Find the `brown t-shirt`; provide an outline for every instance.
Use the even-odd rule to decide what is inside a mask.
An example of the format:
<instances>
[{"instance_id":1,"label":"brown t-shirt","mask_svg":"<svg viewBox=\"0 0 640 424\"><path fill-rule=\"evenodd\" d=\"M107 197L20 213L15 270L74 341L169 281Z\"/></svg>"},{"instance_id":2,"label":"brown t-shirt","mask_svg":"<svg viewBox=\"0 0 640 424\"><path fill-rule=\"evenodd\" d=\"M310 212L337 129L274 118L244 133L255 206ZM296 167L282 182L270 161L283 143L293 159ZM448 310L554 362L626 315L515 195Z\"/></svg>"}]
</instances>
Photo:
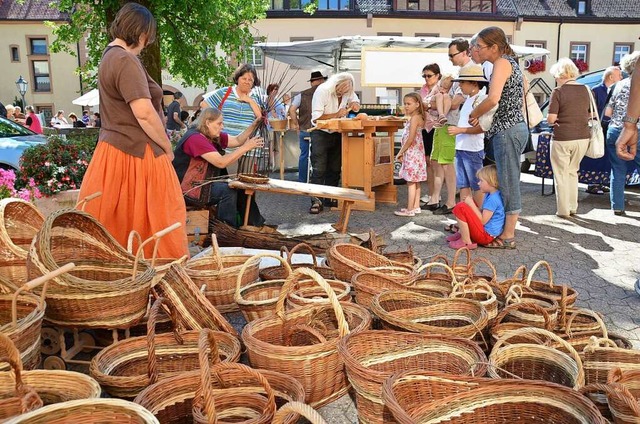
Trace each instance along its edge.
<instances>
[{"instance_id":1,"label":"brown t-shirt","mask_svg":"<svg viewBox=\"0 0 640 424\"><path fill-rule=\"evenodd\" d=\"M151 78L137 57L118 46L111 46L106 49L103 55L98 74L101 120L99 140L106 142L126 153L140 158L144 156L146 144L151 146L156 157L165 152L142 130L128 103L134 100L144 98L149 99L161 118L163 114L161 104L163 92L161 87Z\"/></svg>"},{"instance_id":2,"label":"brown t-shirt","mask_svg":"<svg viewBox=\"0 0 640 424\"><path fill-rule=\"evenodd\" d=\"M590 99L585 85L579 84L565 84L554 89L551 96L550 104L548 113L553 114L557 114L557 120L553 130L553 139L559 141L564 141L586 139L590 138L589 119L589 107Z\"/></svg>"}]
</instances>

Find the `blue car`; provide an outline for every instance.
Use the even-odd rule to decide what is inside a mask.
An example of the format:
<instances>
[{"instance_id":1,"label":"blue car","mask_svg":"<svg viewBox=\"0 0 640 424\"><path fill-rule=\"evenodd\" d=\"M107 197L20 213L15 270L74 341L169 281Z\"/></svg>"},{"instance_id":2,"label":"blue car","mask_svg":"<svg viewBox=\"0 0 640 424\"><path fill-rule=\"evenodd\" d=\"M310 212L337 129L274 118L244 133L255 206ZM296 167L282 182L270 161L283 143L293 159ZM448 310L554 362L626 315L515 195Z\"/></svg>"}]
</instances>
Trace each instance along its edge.
<instances>
[{"instance_id":1,"label":"blue car","mask_svg":"<svg viewBox=\"0 0 640 424\"><path fill-rule=\"evenodd\" d=\"M21 125L0 116L0 168L18 170L20 166L20 159L24 150L31 146L39 144L46 143L47 140L45 136L37 134Z\"/></svg>"}]
</instances>

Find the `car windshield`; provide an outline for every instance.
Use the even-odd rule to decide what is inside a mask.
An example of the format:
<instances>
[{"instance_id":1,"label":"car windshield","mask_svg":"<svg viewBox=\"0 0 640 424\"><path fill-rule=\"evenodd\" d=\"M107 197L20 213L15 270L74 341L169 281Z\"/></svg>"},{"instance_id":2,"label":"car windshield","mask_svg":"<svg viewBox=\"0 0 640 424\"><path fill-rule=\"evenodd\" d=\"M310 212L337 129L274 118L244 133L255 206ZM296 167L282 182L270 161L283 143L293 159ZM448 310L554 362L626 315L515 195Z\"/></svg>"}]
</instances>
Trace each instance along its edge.
<instances>
[{"instance_id":1,"label":"car windshield","mask_svg":"<svg viewBox=\"0 0 640 424\"><path fill-rule=\"evenodd\" d=\"M0 137L26 136L35 134L34 132L26 128L21 125L0 117Z\"/></svg>"}]
</instances>

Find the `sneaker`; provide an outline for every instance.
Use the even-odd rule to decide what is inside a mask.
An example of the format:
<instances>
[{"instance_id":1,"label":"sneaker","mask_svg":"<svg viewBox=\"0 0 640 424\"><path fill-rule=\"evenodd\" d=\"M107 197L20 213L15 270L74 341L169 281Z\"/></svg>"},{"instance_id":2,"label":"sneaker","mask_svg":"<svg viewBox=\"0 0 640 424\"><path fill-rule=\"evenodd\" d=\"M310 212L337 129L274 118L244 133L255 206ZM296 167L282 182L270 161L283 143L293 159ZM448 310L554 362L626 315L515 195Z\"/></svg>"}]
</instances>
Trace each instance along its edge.
<instances>
[{"instance_id":1,"label":"sneaker","mask_svg":"<svg viewBox=\"0 0 640 424\"><path fill-rule=\"evenodd\" d=\"M425 195L421 197L420 200L423 203L428 203L430 201L430 197L429 195Z\"/></svg>"},{"instance_id":2,"label":"sneaker","mask_svg":"<svg viewBox=\"0 0 640 424\"><path fill-rule=\"evenodd\" d=\"M447 236L446 239L447 242L452 242L461 239L462 235L458 232L457 232Z\"/></svg>"},{"instance_id":3,"label":"sneaker","mask_svg":"<svg viewBox=\"0 0 640 424\"><path fill-rule=\"evenodd\" d=\"M413 209L413 213L416 214L421 214L422 212L421 208L419 207L415 209Z\"/></svg>"},{"instance_id":4,"label":"sneaker","mask_svg":"<svg viewBox=\"0 0 640 424\"><path fill-rule=\"evenodd\" d=\"M408 210L404 208L401 209L393 212L396 216L411 217L415 216L415 214L413 210Z\"/></svg>"}]
</instances>

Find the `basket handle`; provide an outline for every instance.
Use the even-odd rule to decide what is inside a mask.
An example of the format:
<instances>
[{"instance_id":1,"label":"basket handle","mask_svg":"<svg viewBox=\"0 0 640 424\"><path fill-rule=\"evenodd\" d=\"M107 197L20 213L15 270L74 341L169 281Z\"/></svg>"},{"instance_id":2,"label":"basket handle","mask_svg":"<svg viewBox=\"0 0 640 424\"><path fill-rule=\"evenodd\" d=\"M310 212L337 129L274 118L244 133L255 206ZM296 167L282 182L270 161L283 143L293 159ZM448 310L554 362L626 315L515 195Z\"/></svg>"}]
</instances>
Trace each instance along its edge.
<instances>
[{"instance_id":1,"label":"basket handle","mask_svg":"<svg viewBox=\"0 0 640 424\"><path fill-rule=\"evenodd\" d=\"M292 413L296 413L304 417L312 424L326 424L326 422L318 412L309 405L295 401L290 401L279 409L275 414L272 421L272 424L284 424L287 416Z\"/></svg>"},{"instance_id":2,"label":"basket handle","mask_svg":"<svg viewBox=\"0 0 640 424\"><path fill-rule=\"evenodd\" d=\"M20 354L13 341L5 334L0 331L0 362L7 362L14 371L15 385L15 396L21 398L21 414L43 406L42 400L32 388L24 384L22 377L23 366Z\"/></svg>"},{"instance_id":3,"label":"basket handle","mask_svg":"<svg viewBox=\"0 0 640 424\"><path fill-rule=\"evenodd\" d=\"M445 255L439 254L438 254L434 256L433 257L430 261L430 263L444 263L445 265L449 265L449 263L448 259Z\"/></svg>"},{"instance_id":4,"label":"basket handle","mask_svg":"<svg viewBox=\"0 0 640 424\"><path fill-rule=\"evenodd\" d=\"M217 240L217 236L214 234L211 235L212 247L211 245L212 251L212 256L214 257L217 268L216 270L219 271L223 270L224 268L220 251L219 245Z\"/></svg>"},{"instance_id":5,"label":"basket handle","mask_svg":"<svg viewBox=\"0 0 640 424\"><path fill-rule=\"evenodd\" d=\"M143 249L145 245L151 242L155 242L154 247L151 265L151 267L154 267L157 254L157 251L159 244L161 238L172 231L182 226L181 222L176 222L168 227L155 233L150 237L139 245L135 255L135 259L132 276L132 281L135 280L139 260L142 256Z\"/></svg>"},{"instance_id":6,"label":"basket handle","mask_svg":"<svg viewBox=\"0 0 640 424\"><path fill-rule=\"evenodd\" d=\"M151 307L147 321L147 352L148 350L147 372L150 382L149 384L154 384L157 380L158 376L157 367L156 346L155 342L157 319L161 307L163 303L167 304L166 298L158 297ZM178 322L175 308L169 308L171 317L171 320L174 327L174 336L179 345L183 345L183 339L178 329Z\"/></svg>"},{"instance_id":7,"label":"basket handle","mask_svg":"<svg viewBox=\"0 0 640 424\"><path fill-rule=\"evenodd\" d=\"M546 268L548 275L549 283L549 287L554 287L553 280L553 273L551 267L549 263L543 260L541 260L536 263L532 268L528 275L525 285L526 287L530 287L531 282L534 275L538 268L542 266Z\"/></svg>"},{"instance_id":8,"label":"basket handle","mask_svg":"<svg viewBox=\"0 0 640 424\"><path fill-rule=\"evenodd\" d=\"M544 322L544 329L551 331L553 328L553 324L551 319L547 311L543 308L537 304L530 302L523 302L510 305L504 308L496 317L491 328L491 333L494 333L498 325L502 323L502 320L512 312L512 311L520 309L532 309L543 316Z\"/></svg>"},{"instance_id":9,"label":"basket handle","mask_svg":"<svg viewBox=\"0 0 640 424\"><path fill-rule=\"evenodd\" d=\"M286 279L280 292L276 306L276 315L284 322L286 322L285 311L285 302L291 290L297 285L300 280L306 276L314 281L327 293L328 299L335 313L338 324L338 331L340 339L350 333L350 331L344 315L344 312L334 291L322 276L312 269L301 267L293 271Z\"/></svg>"},{"instance_id":10,"label":"basket handle","mask_svg":"<svg viewBox=\"0 0 640 424\"><path fill-rule=\"evenodd\" d=\"M321 332L314 328L308 325L302 324L297 324L286 329L284 335L285 345L291 346L291 338L292 334L299 334L300 332L304 332L309 334L316 338L319 343L324 343L327 341L325 336Z\"/></svg>"},{"instance_id":11,"label":"basket handle","mask_svg":"<svg viewBox=\"0 0 640 424\"><path fill-rule=\"evenodd\" d=\"M498 338L497 342L493 345L491 356L500 349L501 346L507 342L511 338L526 335L539 335L551 340L561 345L575 362L578 369L578 374L576 380L575 389L584 386L585 380L585 376L581 358L573 346L553 332L543 329L535 327L523 327L523 328L507 331L502 335L504 336Z\"/></svg>"},{"instance_id":12,"label":"basket handle","mask_svg":"<svg viewBox=\"0 0 640 424\"><path fill-rule=\"evenodd\" d=\"M17 327L17 300L20 293L24 291L29 291L38 286L44 284L40 297L44 306L44 301L48 284L48 281L75 268L75 263L68 263L63 266L44 275L34 279L26 283L17 289L13 295L12 300L12 326Z\"/></svg>"},{"instance_id":13,"label":"basket handle","mask_svg":"<svg viewBox=\"0 0 640 424\"><path fill-rule=\"evenodd\" d=\"M593 311L589 309L577 309L572 312L568 319L566 323L565 329L565 333L570 337L572 336L571 326L575 318L580 314L587 315L594 318L600 327L602 331L602 338L608 339L608 331L605 324L602 319L597 312Z\"/></svg>"},{"instance_id":14,"label":"basket handle","mask_svg":"<svg viewBox=\"0 0 640 424\"><path fill-rule=\"evenodd\" d=\"M594 353L596 348L618 348L614 341L606 338L599 338L595 336L591 336L589 341L585 347L583 348L583 352L588 353Z\"/></svg>"},{"instance_id":15,"label":"basket handle","mask_svg":"<svg viewBox=\"0 0 640 424\"><path fill-rule=\"evenodd\" d=\"M75 206L75 209L78 209L80 206L80 210L84 212L85 210L86 204L90 201L102 195L102 192L98 191L78 201Z\"/></svg>"},{"instance_id":16,"label":"basket handle","mask_svg":"<svg viewBox=\"0 0 640 424\"><path fill-rule=\"evenodd\" d=\"M513 275L512 280L519 280L524 283L526 281L528 273L526 266L522 265L516 269L516 270Z\"/></svg>"},{"instance_id":17,"label":"basket handle","mask_svg":"<svg viewBox=\"0 0 640 424\"><path fill-rule=\"evenodd\" d=\"M453 270L447 263L435 262L431 262L421 266L417 271L416 274L419 275L426 270L425 277L429 277L431 273L431 268L437 267L444 268L448 272L451 277L451 283L452 287L456 285L457 281L455 274Z\"/></svg>"},{"instance_id":18,"label":"basket handle","mask_svg":"<svg viewBox=\"0 0 640 424\"><path fill-rule=\"evenodd\" d=\"M495 267L492 262L487 259L483 257L480 257L475 260L472 263L469 271L469 275L472 277L476 275L476 268L477 268L479 264L483 264L487 265L491 272L492 278L491 282L496 282L497 280L497 272Z\"/></svg>"},{"instance_id":19,"label":"basket handle","mask_svg":"<svg viewBox=\"0 0 640 424\"><path fill-rule=\"evenodd\" d=\"M310 253L312 257L313 262L312 263L312 268L315 268L317 265L317 258L315 252L311 246L309 244L305 243L299 243L290 250L288 254L287 260L290 265L292 265L292 258L295 252L296 253L300 248L304 249Z\"/></svg>"},{"instance_id":20,"label":"basket handle","mask_svg":"<svg viewBox=\"0 0 640 424\"><path fill-rule=\"evenodd\" d=\"M580 392L584 395L595 392L604 392L608 399L613 398L619 402L623 402L625 406L631 410L633 414L633 417L640 417L640 405L633 394L623 384L613 382L608 384L598 383L593 383L580 388Z\"/></svg>"},{"instance_id":21,"label":"basket handle","mask_svg":"<svg viewBox=\"0 0 640 424\"><path fill-rule=\"evenodd\" d=\"M459 266L464 267L467 269L471 269L471 253L469 249L465 246L458 249L456 251L453 258L452 267L454 268ZM458 263L460 259L463 254L465 254L466 258L466 264L462 265Z\"/></svg>"},{"instance_id":22,"label":"basket handle","mask_svg":"<svg viewBox=\"0 0 640 424\"><path fill-rule=\"evenodd\" d=\"M607 378L607 382L610 383L619 383L623 376L623 371L621 368L617 367L616 368L612 368L609 372Z\"/></svg>"},{"instance_id":23,"label":"basket handle","mask_svg":"<svg viewBox=\"0 0 640 424\"><path fill-rule=\"evenodd\" d=\"M270 253L261 253L253 256L246 261L245 261L237 275L236 284L236 290L235 295L237 298L241 298L240 290L242 282L242 278L247 269L256 259L261 259L267 257L274 258L278 260L286 270L288 277L292 272L292 268L283 257Z\"/></svg>"},{"instance_id":24,"label":"basket handle","mask_svg":"<svg viewBox=\"0 0 640 424\"><path fill-rule=\"evenodd\" d=\"M460 294L473 293L485 293L495 297L495 295L488 283L482 282L475 282L467 277L463 282L459 282L455 284L449 297L457 297L456 295Z\"/></svg>"},{"instance_id":25,"label":"basket handle","mask_svg":"<svg viewBox=\"0 0 640 424\"><path fill-rule=\"evenodd\" d=\"M380 254L380 247L377 242L377 236L375 232L372 228L370 228L369 233L369 238L370 250L376 253Z\"/></svg>"}]
</instances>

